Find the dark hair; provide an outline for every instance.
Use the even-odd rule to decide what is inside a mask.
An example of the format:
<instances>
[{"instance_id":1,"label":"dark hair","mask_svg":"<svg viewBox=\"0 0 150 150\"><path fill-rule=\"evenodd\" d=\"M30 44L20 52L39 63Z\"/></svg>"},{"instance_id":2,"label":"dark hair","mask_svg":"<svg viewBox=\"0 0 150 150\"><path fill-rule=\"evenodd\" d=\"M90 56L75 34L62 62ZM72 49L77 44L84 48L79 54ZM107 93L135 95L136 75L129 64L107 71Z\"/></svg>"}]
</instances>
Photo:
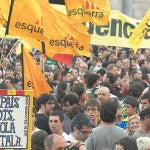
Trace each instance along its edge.
<instances>
[{"instance_id":1,"label":"dark hair","mask_svg":"<svg viewBox=\"0 0 150 150\"><path fill-rule=\"evenodd\" d=\"M142 83L143 82L137 81L133 82L131 82L129 88L129 92L128 93L129 95L134 97L139 98L139 97L142 93L144 89L144 87Z\"/></svg>"},{"instance_id":2,"label":"dark hair","mask_svg":"<svg viewBox=\"0 0 150 150\"><path fill-rule=\"evenodd\" d=\"M77 93L79 97L85 92L85 88L83 83L79 83L75 84L75 85L72 90L72 92L73 92Z\"/></svg>"},{"instance_id":3,"label":"dark hair","mask_svg":"<svg viewBox=\"0 0 150 150\"><path fill-rule=\"evenodd\" d=\"M98 79L99 81L99 75L95 74L89 74L87 77L87 88L92 88L94 84Z\"/></svg>"},{"instance_id":4,"label":"dark hair","mask_svg":"<svg viewBox=\"0 0 150 150\"><path fill-rule=\"evenodd\" d=\"M138 99L137 98L132 96L128 96L126 100L123 102L126 104L128 104L132 106L133 107L137 107L137 110L139 106Z\"/></svg>"},{"instance_id":5,"label":"dark hair","mask_svg":"<svg viewBox=\"0 0 150 150\"><path fill-rule=\"evenodd\" d=\"M71 120L75 117L74 116L78 115L76 114L84 113L84 111L82 107L78 105L77 105L73 106L74 107L70 110L69 114L68 114Z\"/></svg>"},{"instance_id":6,"label":"dark hair","mask_svg":"<svg viewBox=\"0 0 150 150\"><path fill-rule=\"evenodd\" d=\"M58 116L61 123L62 121L63 123L64 119L63 112L56 110L52 112L49 114L49 118L51 116Z\"/></svg>"},{"instance_id":7,"label":"dark hair","mask_svg":"<svg viewBox=\"0 0 150 150\"><path fill-rule=\"evenodd\" d=\"M114 122L116 118L117 109L117 105L113 103L115 102L112 101L108 101L102 105L100 111L100 116L102 121L107 122Z\"/></svg>"},{"instance_id":8,"label":"dark hair","mask_svg":"<svg viewBox=\"0 0 150 150\"><path fill-rule=\"evenodd\" d=\"M66 95L65 95L62 101L62 103L63 105L67 103L68 101L71 106L75 104L78 104L79 100L79 98L77 94L75 93L70 93Z\"/></svg>"},{"instance_id":9,"label":"dark hair","mask_svg":"<svg viewBox=\"0 0 150 150\"><path fill-rule=\"evenodd\" d=\"M144 96L141 97L141 101L143 99L148 99L148 100L150 104L150 93L146 93L142 95Z\"/></svg>"},{"instance_id":10,"label":"dark hair","mask_svg":"<svg viewBox=\"0 0 150 150\"><path fill-rule=\"evenodd\" d=\"M150 118L150 107L143 109L140 113L140 120L143 121L144 120L146 116Z\"/></svg>"},{"instance_id":11,"label":"dark hair","mask_svg":"<svg viewBox=\"0 0 150 150\"><path fill-rule=\"evenodd\" d=\"M87 110L85 109L89 106L96 106L100 112L100 103L96 100L88 100L85 104L84 109Z\"/></svg>"},{"instance_id":12,"label":"dark hair","mask_svg":"<svg viewBox=\"0 0 150 150\"><path fill-rule=\"evenodd\" d=\"M40 130L32 134L31 149L34 150L44 150L44 142L45 138L49 135L48 134L47 132L43 130Z\"/></svg>"},{"instance_id":13,"label":"dark hair","mask_svg":"<svg viewBox=\"0 0 150 150\"><path fill-rule=\"evenodd\" d=\"M37 110L37 111L41 108L41 104L45 104L47 102L51 100L52 101L54 101L54 97L50 94L48 93L44 93L42 94L38 97L35 105Z\"/></svg>"},{"instance_id":14,"label":"dark hair","mask_svg":"<svg viewBox=\"0 0 150 150\"><path fill-rule=\"evenodd\" d=\"M118 144L122 146L123 146L124 150L138 150L137 144L135 139L132 137L126 136L128 137L124 137L115 142L115 146L117 144L118 146Z\"/></svg>"},{"instance_id":15,"label":"dark hair","mask_svg":"<svg viewBox=\"0 0 150 150\"><path fill-rule=\"evenodd\" d=\"M98 70L97 73L102 75L103 76L106 72L107 71L103 68L102 68Z\"/></svg>"},{"instance_id":16,"label":"dark hair","mask_svg":"<svg viewBox=\"0 0 150 150\"><path fill-rule=\"evenodd\" d=\"M82 114L78 114L72 119L71 128L72 133L74 131L74 127L75 127L80 130L81 128L82 130L83 126L92 127L94 126L92 121L91 120L89 116L83 113Z\"/></svg>"}]
</instances>

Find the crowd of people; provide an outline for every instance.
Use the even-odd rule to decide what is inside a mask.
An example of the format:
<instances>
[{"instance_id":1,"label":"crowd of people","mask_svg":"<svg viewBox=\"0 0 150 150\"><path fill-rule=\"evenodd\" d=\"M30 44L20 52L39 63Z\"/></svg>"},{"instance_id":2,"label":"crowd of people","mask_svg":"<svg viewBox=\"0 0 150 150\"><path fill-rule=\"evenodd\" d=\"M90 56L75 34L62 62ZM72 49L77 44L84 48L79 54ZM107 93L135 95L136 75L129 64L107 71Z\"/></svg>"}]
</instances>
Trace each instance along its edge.
<instances>
[{"instance_id":1,"label":"crowd of people","mask_svg":"<svg viewBox=\"0 0 150 150\"><path fill-rule=\"evenodd\" d=\"M150 150L150 49L139 49L136 54L129 48L121 48L110 46L103 46L91 45L91 57L89 58L82 56L74 56L69 67L58 62L58 63L52 66L45 62L44 64L43 73L47 82L52 89L49 93L42 93L39 97L34 99L33 116L32 141L32 150L66 150L64 149L94 150ZM16 40L9 41L2 45L1 46L1 56L0 81L0 89L14 89L19 90L23 88L22 60L21 55L16 53L15 46ZM40 55L40 53L32 53L31 51L32 56ZM40 58L38 56L37 62L39 65Z\"/></svg>"}]
</instances>

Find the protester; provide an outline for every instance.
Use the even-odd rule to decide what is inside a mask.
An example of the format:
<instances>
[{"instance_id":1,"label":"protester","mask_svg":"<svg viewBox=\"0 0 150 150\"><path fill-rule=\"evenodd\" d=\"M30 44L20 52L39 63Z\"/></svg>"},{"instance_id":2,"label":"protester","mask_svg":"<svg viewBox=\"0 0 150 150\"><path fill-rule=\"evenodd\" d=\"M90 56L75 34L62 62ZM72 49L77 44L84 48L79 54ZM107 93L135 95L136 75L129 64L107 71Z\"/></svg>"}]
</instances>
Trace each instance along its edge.
<instances>
[{"instance_id":1,"label":"protester","mask_svg":"<svg viewBox=\"0 0 150 150\"><path fill-rule=\"evenodd\" d=\"M101 121L102 119L101 125L93 129L92 132L91 136L87 139L86 144L86 148L90 150L96 149L97 150L108 149L112 149L116 148L114 146L116 140L118 140L123 137L127 136L127 133L122 129L121 128L114 125L115 118L117 111L117 105L115 105L113 101L108 101L101 106L100 113Z\"/></svg>"},{"instance_id":2,"label":"protester","mask_svg":"<svg viewBox=\"0 0 150 150\"><path fill-rule=\"evenodd\" d=\"M48 134L47 132L43 130L40 130L32 134L31 146L31 150L40 150L44 149L44 142L45 138L49 135Z\"/></svg>"},{"instance_id":3,"label":"protester","mask_svg":"<svg viewBox=\"0 0 150 150\"><path fill-rule=\"evenodd\" d=\"M134 132L133 137L136 139L140 137L150 137L149 131L150 129L150 107L143 109L140 114L140 125L138 129Z\"/></svg>"},{"instance_id":4,"label":"protester","mask_svg":"<svg viewBox=\"0 0 150 150\"><path fill-rule=\"evenodd\" d=\"M137 146L136 140L134 138L130 137L124 137L115 142L115 150L139 150Z\"/></svg>"},{"instance_id":5,"label":"protester","mask_svg":"<svg viewBox=\"0 0 150 150\"><path fill-rule=\"evenodd\" d=\"M150 137L140 137L136 140L137 142L138 150L150 150Z\"/></svg>"},{"instance_id":6,"label":"protester","mask_svg":"<svg viewBox=\"0 0 150 150\"><path fill-rule=\"evenodd\" d=\"M88 100L85 104L84 108L85 112L85 114L87 114L93 122L93 123L95 127L99 125L100 123L100 112L99 114L100 110L100 103L96 100Z\"/></svg>"},{"instance_id":7,"label":"protester","mask_svg":"<svg viewBox=\"0 0 150 150\"><path fill-rule=\"evenodd\" d=\"M75 140L84 141L89 137L92 132L92 129L94 125L89 116L83 113L81 114L77 114L73 119L71 125L71 131L69 135L69 141L72 142Z\"/></svg>"},{"instance_id":8,"label":"protester","mask_svg":"<svg viewBox=\"0 0 150 150\"><path fill-rule=\"evenodd\" d=\"M49 127L53 134L57 134L62 136L67 142L68 140L68 134L64 132L62 128L64 124L64 117L62 112L60 111L54 111L50 113L49 116Z\"/></svg>"},{"instance_id":9,"label":"protester","mask_svg":"<svg viewBox=\"0 0 150 150\"><path fill-rule=\"evenodd\" d=\"M44 130L49 134L51 134L52 133L49 127L48 120L48 116L50 112L52 112L55 106L54 103L54 99L52 95L47 93L43 93L45 94L41 94L38 98L35 105L37 110L37 118L35 122L35 126L39 128L40 129Z\"/></svg>"}]
</instances>

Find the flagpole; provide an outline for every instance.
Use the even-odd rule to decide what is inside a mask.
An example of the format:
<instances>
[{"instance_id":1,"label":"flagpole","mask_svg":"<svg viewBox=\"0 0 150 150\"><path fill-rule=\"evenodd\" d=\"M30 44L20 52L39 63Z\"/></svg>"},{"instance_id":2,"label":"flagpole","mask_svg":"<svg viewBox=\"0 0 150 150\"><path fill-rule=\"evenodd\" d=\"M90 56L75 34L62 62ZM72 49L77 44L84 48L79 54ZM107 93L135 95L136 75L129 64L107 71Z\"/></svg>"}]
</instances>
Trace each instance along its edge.
<instances>
[{"instance_id":1,"label":"flagpole","mask_svg":"<svg viewBox=\"0 0 150 150\"><path fill-rule=\"evenodd\" d=\"M7 35L9 30L10 20L11 16L14 3L14 0L11 0L10 8L8 18L6 29L5 35Z\"/></svg>"},{"instance_id":2,"label":"flagpole","mask_svg":"<svg viewBox=\"0 0 150 150\"><path fill-rule=\"evenodd\" d=\"M20 41L19 39L18 39L15 44L14 44L5 58L9 58L8 57L11 53L14 48ZM3 65L4 61L3 59L3 62L0 64Z\"/></svg>"},{"instance_id":3,"label":"flagpole","mask_svg":"<svg viewBox=\"0 0 150 150\"><path fill-rule=\"evenodd\" d=\"M22 82L23 80L22 85L23 91L24 89L24 60L23 53L24 53L23 49L24 47L22 43L21 44L21 48L22 60Z\"/></svg>"},{"instance_id":4,"label":"flagpole","mask_svg":"<svg viewBox=\"0 0 150 150\"><path fill-rule=\"evenodd\" d=\"M45 58L46 51L45 46L45 42L41 41L42 47L42 54L43 52L42 57L42 70L44 75L45 70L44 65L44 60L43 62L44 58L43 60L43 54Z\"/></svg>"}]
</instances>

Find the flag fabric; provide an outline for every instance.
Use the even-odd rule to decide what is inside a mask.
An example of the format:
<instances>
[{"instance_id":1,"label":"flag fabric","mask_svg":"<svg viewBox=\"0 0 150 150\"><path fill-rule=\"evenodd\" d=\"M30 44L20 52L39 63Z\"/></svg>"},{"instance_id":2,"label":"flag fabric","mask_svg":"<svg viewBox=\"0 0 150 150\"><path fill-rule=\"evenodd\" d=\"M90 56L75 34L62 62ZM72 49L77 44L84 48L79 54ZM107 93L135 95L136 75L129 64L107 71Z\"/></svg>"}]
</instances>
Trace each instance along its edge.
<instances>
[{"instance_id":1,"label":"flag fabric","mask_svg":"<svg viewBox=\"0 0 150 150\"><path fill-rule=\"evenodd\" d=\"M55 29L56 30L51 30L51 32L57 31L57 38L56 36L45 42L46 48L46 55L48 55L51 59L56 54L70 54L79 56L81 55L89 57L91 56L90 49L90 41L91 35L87 34L88 28L81 24L78 24L77 26L77 22L73 19L68 19L68 17L60 12L56 11L58 17L55 26L54 24ZM51 28L53 29L53 27Z\"/></svg>"},{"instance_id":2,"label":"flag fabric","mask_svg":"<svg viewBox=\"0 0 150 150\"><path fill-rule=\"evenodd\" d=\"M150 30L150 9L149 9L144 17L140 23L134 30L130 38L129 39L128 43L129 41L129 43L132 47L135 53L137 52L137 51L140 46L140 45L144 39L145 37L146 39L147 34Z\"/></svg>"},{"instance_id":3,"label":"flag fabric","mask_svg":"<svg viewBox=\"0 0 150 150\"><path fill-rule=\"evenodd\" d=\"M68 16L71 17L76 18L78 21L83 22L90 22L96 25L107 25L109 20L110 9L110 5L108 0L77 0L73 1L69 0L65 0L66 7L67 13Z\"/></svg>"},{"instance_id":4,"label":"flag fabric","mask_svg":"<svg viewBox=\"0 0 150 150\"><path fill-rule=\"evenodd\" d=\"M6 26L8 19L9 12L10 6L10 0L0 0L0 24Z\"/></svg>"},{"instance_id":5,"label":"flag fabric","mask_svg":"<svg viewBox=\"0 0 150 150\"><path fill-rule=\"evenodd\" d=\"M12 5L12 9L10 17L10 20L8 28L8 34L13 35L17 35L22 36L35 38L42 41L50 39L48 31L53 24L55 24L56 20L56 16L51 9L53 9L46 0L23 0L14 0L13 4Z\"/></svg>"},{"instance_id":6,"label":"flag fabric","mask_svg":"<svg viewBox=\"0 0 150 150\"><path fill-rule=\"evenodd\" d=\"M43 74L40 69L40 68L36 63L36 62L29 53L25 50L23 50L23 59L24 75L24 90L33 90L34 96L34 97L38 97L40 94L44 93L48 93L52 90L51 88L46 81L46 80Z\"/></svg>"}]
</instances>

